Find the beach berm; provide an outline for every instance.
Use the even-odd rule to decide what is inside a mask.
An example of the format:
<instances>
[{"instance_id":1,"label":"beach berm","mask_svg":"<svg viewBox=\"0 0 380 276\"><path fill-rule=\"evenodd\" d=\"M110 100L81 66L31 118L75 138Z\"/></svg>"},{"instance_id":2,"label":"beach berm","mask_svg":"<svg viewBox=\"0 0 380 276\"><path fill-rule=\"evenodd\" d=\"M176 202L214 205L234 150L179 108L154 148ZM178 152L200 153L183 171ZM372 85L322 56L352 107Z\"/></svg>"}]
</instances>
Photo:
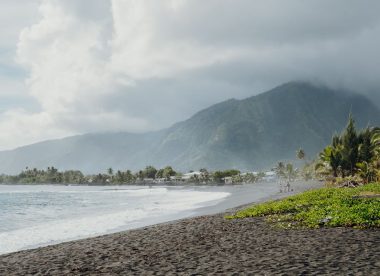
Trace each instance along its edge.
<instances>
[{"instance_id":1,"label":"beach berm","mask_svg":"<svg viewBox=\"0 0 380 276\"><path fill-rule=\"evenodd\" d=\"M352 188L341 188L333 187L310 190L281 200L270 201L263 203L254 205L248 208L238 211L236 214L225 216L230 219L234 219L249 217L265 216L268 221L285 228L294 227L308 227L312 228L346 226L344 227L367 228L380 227L380 183L373 183Z\"/></svg>"}]
</instances>

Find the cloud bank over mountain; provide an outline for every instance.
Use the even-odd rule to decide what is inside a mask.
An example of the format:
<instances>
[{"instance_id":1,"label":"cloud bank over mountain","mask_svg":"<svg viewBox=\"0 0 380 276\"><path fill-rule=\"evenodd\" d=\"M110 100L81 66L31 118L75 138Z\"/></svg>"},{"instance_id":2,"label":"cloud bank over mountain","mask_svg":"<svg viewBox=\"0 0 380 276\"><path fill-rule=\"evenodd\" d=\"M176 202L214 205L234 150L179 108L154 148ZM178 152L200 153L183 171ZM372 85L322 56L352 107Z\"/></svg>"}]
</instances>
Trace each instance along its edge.
<instances>
[{"instance_id":1,"label":"cloud bank over mountain","mask_svg":"<svg viewBox=\"0 0 380 276\"><path fill-rule=\"evenodd\" d=\"M23 104L10 104L2 107L0 115L0 148L4 149L41 140L88 132L121 131L141 132L160 129L188 117L197 111L213 103L229 98L241 98L256 94L276 85L291 80L308 80L368 94L376 93L380 87L379 78L380 18L378 14L380 3L373 1L270 1L265 2L242 0L231 1L169 0L158 1L130 0L44 0L32 1L24 8L33 14L38 6L38 15L26 21L9 55L13 55L15 72L6 74L0 70L1 90L0 97L5 97L11 92L20 94L18 101ZM11 68L8 55L4 59L0 54L0 68ZM14 2L7 0L2 4L10 9ZM18 23L9 19L6 24L12 26Z\"/></svg>"}]
</instances>

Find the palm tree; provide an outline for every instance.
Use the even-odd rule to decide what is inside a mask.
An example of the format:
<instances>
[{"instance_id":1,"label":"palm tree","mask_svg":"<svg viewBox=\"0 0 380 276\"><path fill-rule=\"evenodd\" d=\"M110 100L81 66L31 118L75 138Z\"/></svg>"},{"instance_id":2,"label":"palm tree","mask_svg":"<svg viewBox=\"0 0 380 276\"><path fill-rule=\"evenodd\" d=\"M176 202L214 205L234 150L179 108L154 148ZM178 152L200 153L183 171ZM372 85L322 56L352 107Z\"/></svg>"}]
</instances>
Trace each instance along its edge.
<instances>
[{"instance_id":1,"label":"palm tree","mask_svg":"<svg viewBox=\"0 0 380 276\"><path fill-rule=\"evenodd\" d=\"M359 144L358 149L358 162L364 161L368 162L372 160L374 156L374 149L372 141L372 138L374 135L373 129L372 129L368 127L358 133L358 140Z\"/></svg>"},{"instance_id":2,"label":"palm tree","mask_svg":"<svg viewBox=\"0 0 380 276\"><path fill-rule=\"evenodd\" d=\"M297 149L296 155L298 159L303 160L305 159L305 153L303 149L301 147L298 151Z\"/></svg>"},{"instance_id":3,"label":"palm tree","mask_svg":"<svg viewBox=\"0 0 380 276\"><path fill-rule=\"evenodd\" d=\"M331 169L334 177L337 177L339 173L343 177L348 175L352 176L357 173L367 179L368 174L372 171L372 168L377 169L380 167L378 164L380 159L380 128L370 128L368 127L360 131L355 130L355 122L351 115L350 115L346 130L340 135L335 135L333 136L331 145L327 146L319 155L319 161L316 165L316 169L324 168L327 169Z\"/></svg>"},{"instance_id":4,"label":"palm tree","mask_svg":"<svg viewBox=\"0 0 380 276\"><path fill-rule=\"evenodd\" d=\"M113 174L113 170L110 166L110 168L108 168L107 172L111 177Z\"/></svg>"},{"instance_id":5,"label":"palm tree","mask_svg":"<svg viewBox=\"0 0 380 276\"><path fill-rule=\"evenodd\" d=\"M307 163L305 159L305 151L301 148L300 148L296 151L296 155L299 160L303 160L304 162L303 169L303 173L305 180L308 180L309 179L309 175L310 173L311 172L307 171Z\"/></svg>"},{"instance_id":6,"label":"palm tree","mask_svg":"<svg viewBox=\"0 0 380 276\"><path fill-rule=\"evenodd\" d=\"M275 171L278 178L281 178L285 176L285 164L282 162L278 162L277 166L275 167Z\"/></svg>"},{"instance_id":7,"label":"palm tree","mask_svg":"<svg viewBox=\"0 0 380 276\"><path fill-rule=\"evenodd\" d=\"M353 175L355 171L356 167L356 163L358 163L359 159L359 139L358 134L355 127L355 121L350 113L348 124L343 134L340 139L343 146L341 151L342 157L342 171L343 177L346 171L349 175Z\"/></svg>"},{"instance_id":8,"label":"palm tree","mask_svg":"<svg viewBox=\"0 0 380 276\"><path fill-rule=\"evenodd\" d=\"M339 168L343 167L344 162L343 155L343 149L344 149L340 136L336 135L334 135L332 139L332 144L323 149L323 150L319 155L320 162L316 164L316 170L320 169L323 165L326 168L324 169L331 168L334 177L337 177L338 175ZM344 175L344 170L343 173Z\"/></svg>"},{"instance_id":9,"label":"palm tree","mask_svg":"<svg viewBox=\"0 0 380 276\"><path fill-rule=\"evenodd\" d=\"M375 167L374 168L374 163L369 163L365 161L361 162L356 164L356 165L358 169L359 175L363 180L364 178L364 182L367 183L374 181L376 177L376 173L377 171Z\"/></svg>"},{"instance_id":10,"label":"palm tree","mask_svg":"<svg viewBox=\"0 0 380 276\"><path fill-rule=\"evenodd\" d=\"M378 160L379 158L380 160L380 128L373 128L371 132L371 150L374 158Z\"/></svg>"},{"instance_id":11,"label":"palm tree","mask_svg":"<svg viewBox=\"0 0 380 276\"><path fill-rule=\"evenodd\" d=\"M297 173L294 169L293 164L289 163L286 166L285 170L285 174L288 180L289 181L295 180L293 179L295 178Z\"/></svg>"}]
</instances>

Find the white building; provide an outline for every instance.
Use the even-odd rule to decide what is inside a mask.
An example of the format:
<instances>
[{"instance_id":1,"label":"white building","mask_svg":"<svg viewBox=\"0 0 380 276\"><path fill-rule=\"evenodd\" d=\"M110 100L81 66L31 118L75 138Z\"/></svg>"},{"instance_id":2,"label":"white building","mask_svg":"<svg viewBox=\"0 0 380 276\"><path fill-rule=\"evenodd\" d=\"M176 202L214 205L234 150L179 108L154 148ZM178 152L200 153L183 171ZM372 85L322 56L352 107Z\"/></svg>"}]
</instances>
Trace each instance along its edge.
<instances>
[{"instance_id":1,"label":"white building","mask_svg":"<svg viewBox=\"0 0 380 276\"><path fill-rule=\"evenodd\" d=\"M221 180L223 180L225 184L233 184L233 177L225 177Z\"/></svg>"},{"instance_id":2,"label":"white building","mask_svg":"<svg viewBox=\"0 0 380 276\"><path fill-rule=\"evenodd\" d=\"M189 180L193 177L198 176L196 177L200 177L202 173L199 171L193 171L195 172L191 172L183 174L182 179L183 180Z\"/></svg>"},{"instance_id":3,"label":"white building","mask_svg":"<svg viewBox=\"0 0 380 276\"><path fill-rule=\"evenodd\" d=\"M268 171L264 173L266 174L265 175L263 179L264 180L269 182L270 181L275 181L276 179L276 173L273 171Z\"/></svg>"}]
</instances>

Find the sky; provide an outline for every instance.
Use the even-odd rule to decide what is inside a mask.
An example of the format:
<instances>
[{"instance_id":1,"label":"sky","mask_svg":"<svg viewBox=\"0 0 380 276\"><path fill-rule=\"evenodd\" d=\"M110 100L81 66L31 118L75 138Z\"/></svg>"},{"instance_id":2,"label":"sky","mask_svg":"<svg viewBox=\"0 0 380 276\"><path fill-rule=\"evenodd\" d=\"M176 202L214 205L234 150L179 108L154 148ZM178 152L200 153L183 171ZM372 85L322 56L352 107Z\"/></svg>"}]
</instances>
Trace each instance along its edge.
<instances>
[{"instance_id":1,"label":"sky","mask_svg":"<svg viewBox=\"0 0 380 276\"><path fill-rule=\"evenodd\" d=\"M239 99L252 96L291 80L312 81L333 87L376 96L380 87L380 1L320 0L269 0L263 1L243 0L0 0L0 151L44 140L91 132L143 132L161 129L188 118L196 112L213 104L231 98Z\"/></svg>"}]
</instances>

